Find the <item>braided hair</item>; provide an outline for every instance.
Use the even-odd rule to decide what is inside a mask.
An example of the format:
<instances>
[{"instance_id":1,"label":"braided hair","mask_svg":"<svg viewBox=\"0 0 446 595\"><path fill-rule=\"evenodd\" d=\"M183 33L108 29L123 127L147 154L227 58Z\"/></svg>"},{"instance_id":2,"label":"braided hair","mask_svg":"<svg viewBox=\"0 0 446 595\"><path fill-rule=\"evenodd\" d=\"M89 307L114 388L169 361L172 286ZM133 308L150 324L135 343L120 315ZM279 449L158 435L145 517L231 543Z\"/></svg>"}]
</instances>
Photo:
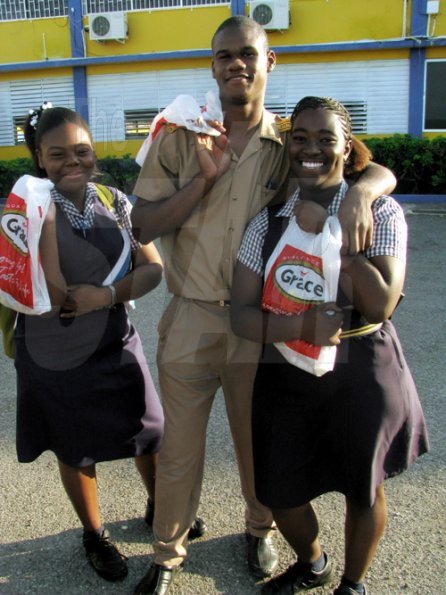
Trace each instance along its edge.
<instances>
[{"instance_id":1,"label":"braided hair","mask_svg":"<svg viewBox=\"0 0 446 595\"><path fill-rule=\"evenodd\" d=\"M294 121L301 112L308 109L316 110L321 109L333 112L338 116L344 135L346 142L352 141L352 149L344 167L344 174L348 176L362 171L372 159L372 154L366 145L352 134L352 123L350 115L346 107L340 102L330 97L306 96L299 101L295 107L291 116L291 124L293 125Z\"/></svg>"},{"instance_id":2,"label":"braided hair","mask_svg":"<svg viewBox=\"0 0 446 595\"><path fill-rule=\"evenodd\" d=\"M39 108L30 111L25 123L24 131L25 141L31 155L37 177L42 178L48 177L45 169L40 167L37 153L40 147L44 135L53 129L64 124L69 123L75 124L86 131L92 144L92 135L87 123L79 114L72 110L64 107L52 107L50 103L45 102Z\"/></svg>"}]
</instances>

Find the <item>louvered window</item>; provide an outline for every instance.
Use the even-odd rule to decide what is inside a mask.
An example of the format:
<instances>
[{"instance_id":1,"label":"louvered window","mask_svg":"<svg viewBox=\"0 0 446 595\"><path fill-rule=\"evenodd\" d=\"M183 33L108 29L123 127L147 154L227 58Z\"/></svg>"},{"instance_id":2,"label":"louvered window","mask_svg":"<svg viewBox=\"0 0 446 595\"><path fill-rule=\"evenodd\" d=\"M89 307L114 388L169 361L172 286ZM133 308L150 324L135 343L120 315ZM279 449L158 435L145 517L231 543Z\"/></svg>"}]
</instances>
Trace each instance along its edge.
<instances>
[{"instance_id":1,"label":"louvered window","mask_svg":"<svg viewBox=\"0 0 446 595\"><path fill-rule=\"evenodd\" d=\"M30 109L38 108L45 101L49 101L55 106L61 106L74 109L74 95L72 77L51 77L44 79L35 79L15 80L0 84L0 110L3 116L0 120L0 146L12 146L23 142L23 125Z\"/></svg>"},{"instance_id":2,"label":"louvered window","mask_svg":"<svg viewBox=\"0 0 446 595\"><path fill-rule=\"evenodd\" d=\"M24 130L25 126L26 116L17 116L13 118L14 141L14 145L25 144Z\"/></svg>"},{"instance_id":3,"label":"louvered window","mask_svg":"<svg viewBox=\"0 0 446 595\"><path fill-rule=\"evenodd\" d=\"M340 100L349 111L352 122L353 134L365 134L367 131L367 104L363 101L358 101ZM282 117L287 117L291 115L296 103L288 104L275 104L266 102L267 109L276 114Z\"/></svg>"},{"instance_id":4,"label":"louvered window","mask_svg":"<svg viewBox=\"0 0 446 595\"><path fill-rule=\"evenodd\" d=\"M148 109L128 110L124 110L125 126L125 139L137 139L144 138L149 134L152 121L159 112L158 108L146 108Z\"/></svg>"}]
</instances>

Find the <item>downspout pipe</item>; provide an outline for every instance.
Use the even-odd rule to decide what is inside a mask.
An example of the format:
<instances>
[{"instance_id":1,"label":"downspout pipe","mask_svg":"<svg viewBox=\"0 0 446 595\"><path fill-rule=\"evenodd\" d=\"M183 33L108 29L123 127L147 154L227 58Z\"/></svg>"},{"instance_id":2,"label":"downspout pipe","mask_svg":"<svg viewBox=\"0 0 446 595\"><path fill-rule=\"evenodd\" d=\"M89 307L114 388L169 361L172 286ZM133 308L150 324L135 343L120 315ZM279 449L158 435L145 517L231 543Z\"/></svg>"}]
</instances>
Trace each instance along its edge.
<instances>
[{"instance_id":1,"label":"downspout pipe","mask_svg":"<svg viewBox=\"0 0 446 595\"><path fill-rule=\"evenodd\" d=\"M424 99L426 52L425 47L420 44L419 47L414 47L410 48L409 69L409 110L408 132L413 136L421 138L423 133L424 123ZM413 0L410 28L410 32L411 38L427 38L427 0Z\"/></svg>"},{"instance_id":2,"label":"downspout pipe","mask_svg":"<svg viewBox=\"0 0 446 595\"><path fill-rule=\"evenodd\" d=\"M83 23L82 7L81 0L68 0L68 4L70 28L71 52L72 58L77 59L81 59L85 58L85 45ZM73 65L73 76L72 74L75 102L75 111L81 115L88 123L89 119L88 98L86 65Z\"/></svg>"}]
</instances>

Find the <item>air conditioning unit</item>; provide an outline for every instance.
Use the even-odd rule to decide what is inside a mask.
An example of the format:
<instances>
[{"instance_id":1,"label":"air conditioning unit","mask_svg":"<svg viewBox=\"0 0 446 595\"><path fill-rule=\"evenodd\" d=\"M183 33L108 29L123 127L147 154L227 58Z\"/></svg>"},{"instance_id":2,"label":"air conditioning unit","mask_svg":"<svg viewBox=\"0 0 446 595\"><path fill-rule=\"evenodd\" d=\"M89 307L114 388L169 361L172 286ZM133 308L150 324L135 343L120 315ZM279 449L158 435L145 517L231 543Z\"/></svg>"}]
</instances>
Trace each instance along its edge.
<instances>
[{"instance_id":1,"label":"air conditioning unit","mask_svg":"<svg viewBox=\"0 0 446 595\"><path fill-rule=\"evenodd\" d=\"M289 7L289 0L254 0L250 2L250 17L262 26L266 30L279 30L288 29L290 24Z\"/></svg>"},{"instance_id":2,"label":"air conditioning unit","mask_svg":"<svg viewBox=\"0 0 446 595\"><path fill-rule=\"evenodd\" d=\"M125 40L128 36L127 14L123 12L109 12L89 15L89 29L90 39L95 41L116 40Z\"/></svg>"}]
</instances>

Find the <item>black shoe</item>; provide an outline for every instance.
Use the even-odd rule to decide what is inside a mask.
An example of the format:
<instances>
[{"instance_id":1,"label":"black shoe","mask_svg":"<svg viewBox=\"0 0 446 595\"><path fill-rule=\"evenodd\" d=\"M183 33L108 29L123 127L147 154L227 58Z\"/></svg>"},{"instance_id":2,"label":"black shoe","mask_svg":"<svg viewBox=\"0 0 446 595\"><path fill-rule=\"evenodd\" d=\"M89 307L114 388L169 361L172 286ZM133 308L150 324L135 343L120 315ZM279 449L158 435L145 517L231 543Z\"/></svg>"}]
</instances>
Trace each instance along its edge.
<instances>
[{"instance_id":1,"label":"black shoe","mask_svg":"<svg viewBox=\"0 0 446 595\"><path fill-rule=\"evenodd\" d=\"M101 536L94 534L83 535L83 543L87 558L90 564L101 577L109 581L115 581L122 580L128 573L127 565L125 561L127 558L120 553L114 544L110 542L108 533L104 531Z\"/></svg>"},{"instance_id":2,"label":"black shoe","mask_svg":"<svg viewBox=\"0 0 446 595\"><path fill-rule=\"evenodd\" d=\"M191 526L188 535L189 542L203 536L207 530L207 527L203 519L197 517ZM154 518L154 502L148 499L144 519L146 523L149 527L152 527Z\"/></svg>"},{"instance_id":3,"label":"black shoe","mask_svg":"<svg viewBox=\"0 0 446 595\"><path fill-rule=\"evenodd\" d=\"M188 540L191 541L199 538L203 536L207 531L207 527L204 520L200 517L196 517L188 532Z\"/></svg>"},{"instance_id":4,"label":"black shoe","mask_svg":"<svg viewBox=\"0 0 446 595\"><path fill-rule=\"evenodd\" d=\"M278 564L278 555L271 538L260 538L247 533L246 537L248 544L248 565L250 570L256 577L263 578L271 575Z\"/></svg>"},{"instance_id":5,"label":"black shoe","mask_svg":"<svg viewBox=\"0 0 446 595\"><path fill-rule=\"evenodd\" d=\"M180 573L183 569L182 565L177 566L170 568L153 563L146 574L134 589L133 595L163 595L167 594L172 583L176 575Z\"/></svg>"},{"instance_id":6,"label":"black shoe","mask_svg":"<svg viewBox=\"0 0 446 595\"><path fill-rule=\"evenodd\" d=\"M302 565L298 562L288 568L285 572L270 580L264 585L261 591L262 595L294 595L302 591L318 587L327 583L331 580L332 574L331 564L326 555L326 563L323 569L319 572L314 571L302 568Z\"/></svg>"},{"instance_id":7,"label":"black shoe","mask_svg":"<svg viewBox=\"0 0 446 595\"><path fill-rule=\"evenodd\" d=\"M345 585L342 585L342 584L337 587L333 593L333 595L358 595L357 591ZM363 591L363 595L367 595L367 590L364 584Z\"/></svg>"}]
</instances>

